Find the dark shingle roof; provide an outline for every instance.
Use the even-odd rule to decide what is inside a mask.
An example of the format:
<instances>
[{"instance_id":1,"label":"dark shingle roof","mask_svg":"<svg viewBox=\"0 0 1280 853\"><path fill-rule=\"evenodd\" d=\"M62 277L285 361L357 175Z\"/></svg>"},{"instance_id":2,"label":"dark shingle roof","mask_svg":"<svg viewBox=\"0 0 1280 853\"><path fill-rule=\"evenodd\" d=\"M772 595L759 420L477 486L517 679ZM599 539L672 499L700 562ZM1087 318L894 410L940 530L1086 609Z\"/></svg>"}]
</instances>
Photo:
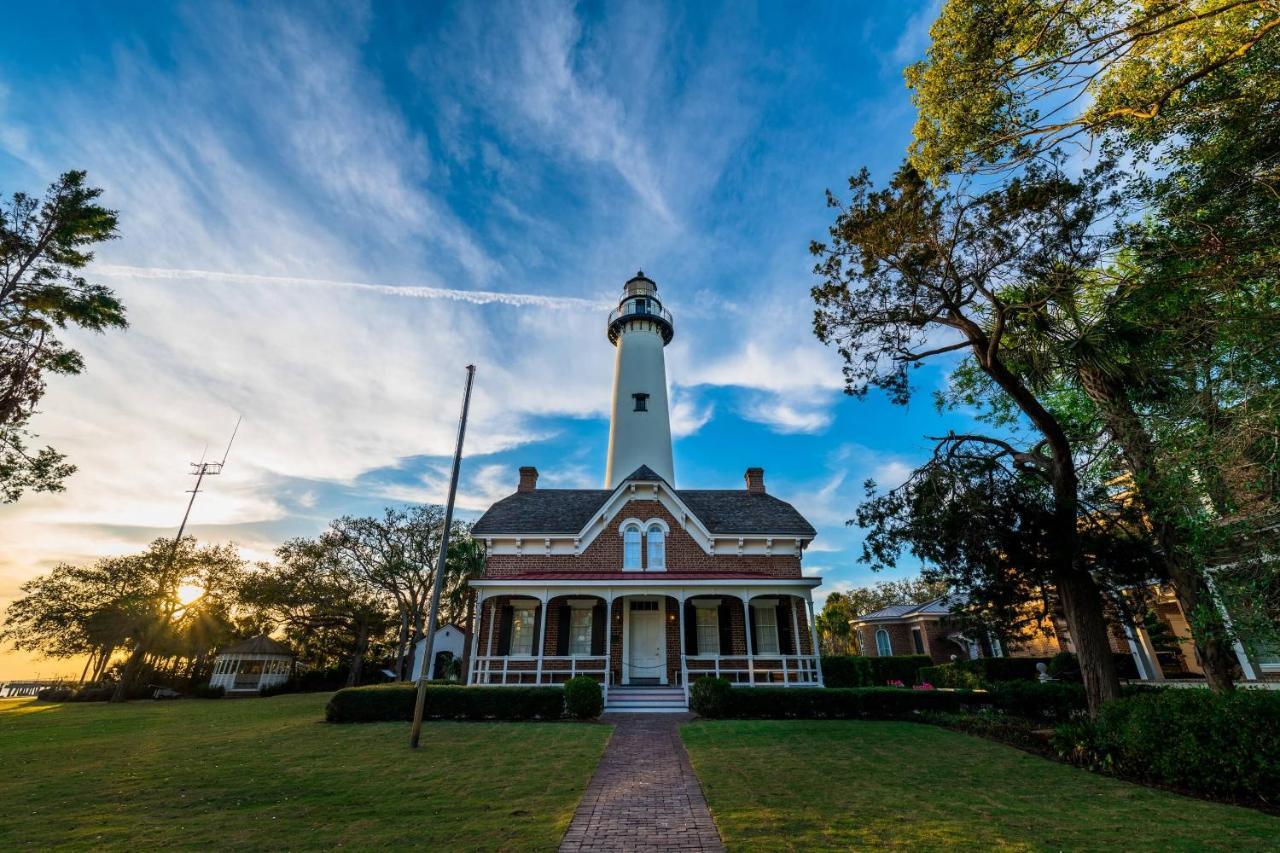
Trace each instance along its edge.
<instances>
[{"instance_id":1,"label":"dark shingle roof","mask_svg":"<svg viewBox=\"0 0 1280 853\"><path fill-rule=\"evenodd\" d=\"M474 525L473 534L484 535L500 533L555 534L576 533L583 529L613 492L609 490L539 489L532 491L515 493L493 504ZM676 490L677 495L712 534L742 534L814 536L816 531L791 504L767 494L755 494L740 490ZM663 481L657 474L643 466L625 480Z\"/></svg>"},{"instance_id":2,"label":"dark shingle roof","mask_svg":"<svg viewBox=\"0 0 1280 853\"><path fill-rule=\"evenodd\" d=\"M271 639L265 635L259 635L220 650L218 654L262 654L288 656L292 656L292 651L287 647Z\"/></svg>"},{"instance_id":3,"label":"dark shingle roof","mask_svg":"<svg viewBox=\"0 0 1280 853\"><path fill-rule=\"evenodd\" d=\"M951 614L954 608L963 606L967 600L962 595L950 595L934 599L924 603L902 604L890 605L875 611L856 617L857 620L889 620L920 616L945 616Z\"/></svg>"}]
</instances>

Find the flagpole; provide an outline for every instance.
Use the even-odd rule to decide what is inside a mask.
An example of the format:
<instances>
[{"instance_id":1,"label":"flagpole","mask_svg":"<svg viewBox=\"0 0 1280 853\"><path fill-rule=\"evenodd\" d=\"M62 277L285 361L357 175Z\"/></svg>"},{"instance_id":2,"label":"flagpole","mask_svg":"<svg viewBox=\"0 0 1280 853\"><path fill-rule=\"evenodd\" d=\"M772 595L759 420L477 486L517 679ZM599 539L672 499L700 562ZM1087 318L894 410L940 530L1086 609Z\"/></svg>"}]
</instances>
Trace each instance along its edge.
<instances>
[{"instance_id":1,"label":"flagpole","mask_svg":"<svg viewBox=\"0 0 1280 853\"><path fill-rule=\"evenodd\" d=\"M437 565L431 597L426 635L422 638L423 648L423 661L419 675L409 747L417 749L419 743L428 683L433 665L434 643L439 605L447 561L447 554L470 400L475 371L475 365L467 365L465 387L451 478L447 498Z\"/></svg>"}]
</instances>

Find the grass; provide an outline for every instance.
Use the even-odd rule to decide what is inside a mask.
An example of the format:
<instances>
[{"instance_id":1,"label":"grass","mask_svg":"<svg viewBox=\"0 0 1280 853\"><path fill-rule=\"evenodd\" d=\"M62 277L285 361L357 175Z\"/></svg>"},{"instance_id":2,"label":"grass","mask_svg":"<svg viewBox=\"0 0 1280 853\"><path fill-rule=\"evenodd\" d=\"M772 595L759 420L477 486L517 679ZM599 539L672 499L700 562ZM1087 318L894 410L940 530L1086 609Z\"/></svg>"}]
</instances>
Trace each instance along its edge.
<instances>
[{"instance_id":1,"label":"grass","mask_svg":"<svg viewBox=\"0 0 1280 853\"><path fill-rule=\"evenodd\" d=\"M1123 782L1054 762L997 743L927 725L906 722L814 721L698 721L683 728L681 733L723 839L731 849L879 849L1064 850L1114 849L1137 850L1274 849L1280 844L1280 818L1247 809L1202 801Z\"/></svg>"},{"instance_id":2,"label":"grass","mask_svg":"<svg viewBox=\"0 0 1280 853\"><path fill-rule=\"evenodd\" d=\"M262 699L54 705L27 700L0 700L0 851L19 847L118 848L190 847L256 849L358 848L551 849L557 845L608 740L609 726L566 723L426 723L420 750L407 749L408 724L329 725L321 722L328 693Z\"/></svg>"}]
</instances>

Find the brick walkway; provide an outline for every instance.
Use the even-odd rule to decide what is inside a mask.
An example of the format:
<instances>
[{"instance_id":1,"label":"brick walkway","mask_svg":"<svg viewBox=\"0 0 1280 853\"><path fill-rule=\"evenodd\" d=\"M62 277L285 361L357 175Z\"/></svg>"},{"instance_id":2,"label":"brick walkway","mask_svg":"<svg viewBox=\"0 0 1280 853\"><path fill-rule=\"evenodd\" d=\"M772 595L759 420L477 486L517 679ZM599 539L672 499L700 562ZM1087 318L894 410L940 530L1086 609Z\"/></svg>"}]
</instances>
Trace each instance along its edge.
<instances>
[{"instance_id":1,"label":"brick walkway","mask_svg":"<svg viewBox=\"0 0 1280 853\"><path fill-rule=\"evenodd\" d=\"M724 850L678 732L678 725L690 717L673 714L627 714L607 717L617 726L561 844L560 851L607 851Z\"/></svg>"}]
</instances>

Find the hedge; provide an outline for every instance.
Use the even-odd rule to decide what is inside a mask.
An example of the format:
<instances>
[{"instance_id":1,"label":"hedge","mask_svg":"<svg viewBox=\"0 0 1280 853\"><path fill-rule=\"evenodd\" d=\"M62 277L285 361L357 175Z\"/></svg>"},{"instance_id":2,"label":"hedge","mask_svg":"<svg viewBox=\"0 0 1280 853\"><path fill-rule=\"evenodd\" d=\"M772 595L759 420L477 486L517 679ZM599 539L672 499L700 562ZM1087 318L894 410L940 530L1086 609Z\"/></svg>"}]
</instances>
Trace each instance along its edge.
<instances>
[{"instance_id":1,"label":"hedge","mask_svg":"<svg viewBox=\"0 0 1280 853\"><path fill-rule=\"evenodd\" d=\"M936 687L970 687L1007 681L1036 679L1038 675L1037 664L1044 663L1048 665L1050 658L1030 658L992 657L953 661L947 664L925 667L920 672L920 678Z\"/></svg>"},{"instance_id":2,"label":"hedge","mask_svg":"<svg viewBox=\"0 0 1280 853\"><path fill-rule=\"evenodd\" d=\"M1105 703L1095 721L1083 718L1057 728L1053 737L1054 745L1066 760L1134 780L1165 785L1206 796L1280 805L1280 705L1280 694L1271 691L1238 689L1229 693L1217 693L1204 689L1165 688L1143 691Z\"/></svg>"},{"instance_id":3,"label":"hedge","mask_svg":"<svg viewBox=\"0 0 1280 853\"><path fill-rule=\"evenodd\" d=\"M892 681L900 681L907 686L918 683L918 672L932 663L931 659L924 655L884 657L846 656L824 656L821 660L825 685L832 688L881 687Z\"/></svg>"},{"instance_id":4,"label":"hedge","mask_svg":"<svg viewBox=\"0 0 1280 853\"><path fill-rule=\"evenodd\" d=\"M721 679L702 679L694 685L693 710L703 716L733 718L762 718L893 719L907 717L921 711L952 712L984 704L989 700L984 695L967 691L916 690L890 687L832 688L733 687Z\"/></svg>"},{"instance_id":5,"label":"hedge","mask_svg":"<svg viewBox=\"0 0 1280 853\"><path fill-rule=\"evenodd\" d=\"M509 720L558 719L563 715L565 698L563 688L557 686L501 687L450 685L428 685L424 714L429 719L477 720L490 719ZM416 683L394 683L382 685L348 688L338 691L328 702L325 712L326 722L345 723L412 720L417 688Z\"/></svg>"}]
</instances>

